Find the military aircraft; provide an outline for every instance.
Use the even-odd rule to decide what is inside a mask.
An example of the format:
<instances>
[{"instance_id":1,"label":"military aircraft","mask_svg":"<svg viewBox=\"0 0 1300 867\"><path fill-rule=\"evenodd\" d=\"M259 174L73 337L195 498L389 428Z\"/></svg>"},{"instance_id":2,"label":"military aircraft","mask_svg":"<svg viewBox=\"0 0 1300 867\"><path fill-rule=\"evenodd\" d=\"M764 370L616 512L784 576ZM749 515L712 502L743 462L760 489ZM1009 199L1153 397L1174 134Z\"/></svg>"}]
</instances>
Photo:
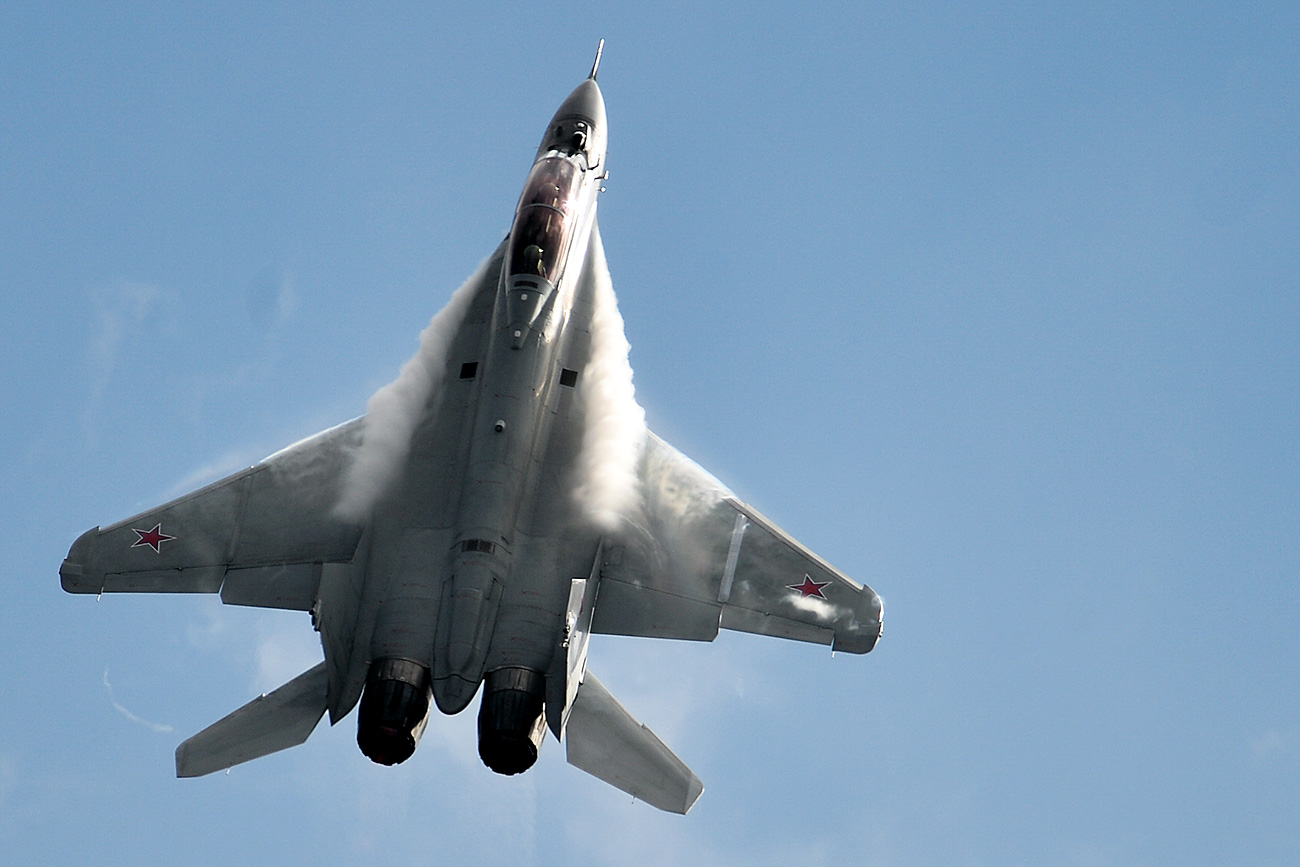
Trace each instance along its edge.
<instances>
[{"instance_id":1,"label":"military aircraft","mask_svg":"<svg viewBox=\"0 0 1300 867\"><path fill-rule=\"evenodd\" d=\"M517 774L534 765L547 728L564 743L569 763L664 811L687 813L703 790L701 782L677 756L615 700L586 665L592 633L709 641L723 628L830 645L835 651L870 652L881 633L882 605L877 594L829 565L644 426L596 220L596 203L606 172L606 111L597 79L600 49L589 76L564 100L546 128L506 238L423 332L420 353L369 403L367 414L301 441L228 478L114 525L90 530L75 541L59 573L67 592L219 593L223 603L307 611L323 645L324 661L269 694L260 696L178 746L177 776L200 776L304 742L327 710L333 725L358 705L358 747L372 761L390 766L412 756L434 704L447 715L464 710L482 686L478 731L480 758L496 773Z\"/></svg>"}]
</instances>

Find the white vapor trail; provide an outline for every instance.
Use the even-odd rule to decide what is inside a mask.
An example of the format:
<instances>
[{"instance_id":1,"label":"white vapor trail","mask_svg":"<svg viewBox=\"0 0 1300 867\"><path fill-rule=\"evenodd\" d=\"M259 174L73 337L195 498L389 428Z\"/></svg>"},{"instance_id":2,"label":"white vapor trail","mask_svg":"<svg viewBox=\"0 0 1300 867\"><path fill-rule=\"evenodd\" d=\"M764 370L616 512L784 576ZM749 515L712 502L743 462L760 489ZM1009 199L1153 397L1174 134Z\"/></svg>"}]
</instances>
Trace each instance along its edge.
<instances>
[{"instance_id":1,"label":"white vapor trail","mask_svg":"<svg viewBox=\"0 0 1300 867\"><path fill-rule=\"evenodd\" d=\"M172 726L152 722L137 716L117 701L108 677L108 670L107 666L104 670L102 679L108 693L112 706L131 721L142 725L158 733L170 733L174 731Z\"/></svg>"},{"instance_id":2,"label":"white vapor trail","mask_svg":"<svg viewBox=\"0 0 1300 867\"><path fill-rule=\"evenodd\" d=\"M361 521L367 519L377 502L389 492L408 456L412 436L428 401L439 389L445 376L452 341L485 274L490 259L484 261L470 278L454 292L448 304L433 317L420 336L420 346L416 353L401 369L397 378L377 391L369 400L363 428L363 438L345 478L335 513L344 520Z\"/></svg>"},{"instance_id":3,"label":"white vapor trail","mask_svg":"<svg viewBox=\"0 0 1300 867\"><path fill-rule=\"evenodd\" d=\"M646 431L644 410L636 401L628 344L598 230L593 228L590 267L595 278L591 330L591 355L581 379L580 390L585 406L586 426L579 466L578 484L575 495L589 517L600 527L613 530L622 516L631 514L640 504L641 488L637 467L645 442Z\"/></svg>"}]
</instances>

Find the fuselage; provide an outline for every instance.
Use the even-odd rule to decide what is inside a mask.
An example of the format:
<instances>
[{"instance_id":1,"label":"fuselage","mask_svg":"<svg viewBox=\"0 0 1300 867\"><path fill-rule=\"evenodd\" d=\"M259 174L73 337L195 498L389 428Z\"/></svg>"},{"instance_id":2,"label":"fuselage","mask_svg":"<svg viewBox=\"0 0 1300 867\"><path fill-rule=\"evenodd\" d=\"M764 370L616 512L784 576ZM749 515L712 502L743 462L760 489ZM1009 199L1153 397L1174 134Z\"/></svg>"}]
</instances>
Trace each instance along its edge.
<instances>
[{"instance_id":1,"label":"fuselage","mask_svg":"<svg viewBox=\"0 0 1300 867\"><path fill-rule=\"evenodd\" d=\"M358 742L369 757L386 765L403 760L413 752L427 716L430 695L444 713L463 711L488 676L480 719L480 752L491 767L511 774L532 765L540 740L545 675L556 647L554 621L565 608L569 575L543 575L547 565L530 562L523 552L522 524L536 523L529 511L546 506L529 500L531 474L548 447L550 407L558 398L570 318L595 218L597 196L605 173L605 111L599 87L591 77L571 93L550 121L516 207L488 323L462 325L490 329L482 359L475 370L476 400L460 440L465 459L454 509L450 551L440 564L436 555L425 557L431 568L385 585L384 575L367 574L367 586L388 588L378 607L369 643L371 663L360 705ZM399 509L376 532L413 537ZM496 643L509 642L508 652L492 653ZM372 573L389 567L380 561L369 565ZM526 604L511 603L524 593Z\"/></svg>"}]
</instances>

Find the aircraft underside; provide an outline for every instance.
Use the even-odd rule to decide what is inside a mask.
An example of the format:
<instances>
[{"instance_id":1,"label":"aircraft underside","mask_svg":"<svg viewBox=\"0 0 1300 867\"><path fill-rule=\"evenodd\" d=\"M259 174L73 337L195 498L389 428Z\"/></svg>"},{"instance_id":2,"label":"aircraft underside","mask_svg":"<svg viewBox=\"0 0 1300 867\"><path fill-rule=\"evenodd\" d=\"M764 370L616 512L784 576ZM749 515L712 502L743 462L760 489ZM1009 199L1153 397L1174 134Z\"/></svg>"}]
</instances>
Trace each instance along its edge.
<instances>
[{"instance_id":1,"label":"aircraft underside","mask_svg":"<svg viewBox=\"0 0 1300 867\"><path fill-rule=\"evenodd\" d=\"M523 773L536 762L547 731L565 743L568 762L661 809L685 814L704 787L684 763L619 703L587 667L589 639L595 633L710 641L724 628L828 645L849 653L869 653L882 633L880 597L813 553L644 426L596 218L596 198L605 179L606 116L596 74L600 54L590 76L571 93L548 124L515 212L511 232L423 332L419 354L370 403L366 416L324 431L212 485L113 525L88 531L74 543L59 573L67 592L219 592L224 603L309 611L324 651L324 661L187 740L176 751L179 777L211 773L304 742L326 711L335 724L358 706L358 746L372 761L389 766L410 759L433 712L460 713L479 695L478 751L486 766L501 774Z\"/></svg>"}]
</instances>

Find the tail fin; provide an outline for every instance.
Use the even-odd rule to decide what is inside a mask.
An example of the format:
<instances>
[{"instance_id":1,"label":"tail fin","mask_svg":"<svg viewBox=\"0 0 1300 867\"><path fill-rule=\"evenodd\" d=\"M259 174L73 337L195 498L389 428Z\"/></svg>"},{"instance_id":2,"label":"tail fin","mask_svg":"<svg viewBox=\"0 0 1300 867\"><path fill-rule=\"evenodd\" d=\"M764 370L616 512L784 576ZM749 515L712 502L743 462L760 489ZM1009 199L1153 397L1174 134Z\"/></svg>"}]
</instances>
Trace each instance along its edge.
<instances>
[{"instance_id":1,"label":"tail fin","mask_svg":"<svg viewBox=\"0 0 1300 867\"><path fill-rule=\"evenodd\" d=\"M703 791L703 784L683 762L649 729L633 718L589 670L579 688L566 725L567 759L570 764L664 811L686 814Z\"/></svg>"},{"instance_id":2,"label":"tail fin","mask_svg":"<svg viewBox=\"0 0 1300 867\"><path fill-rule=\"evenodd\" d=\"M309 736L325 712L327 701L328 678L326 666L324 661L270 693L260 696L182 743L176 750L177 777L194 777L208 774L303 743Z\"/></svg>"}]
</instances>

